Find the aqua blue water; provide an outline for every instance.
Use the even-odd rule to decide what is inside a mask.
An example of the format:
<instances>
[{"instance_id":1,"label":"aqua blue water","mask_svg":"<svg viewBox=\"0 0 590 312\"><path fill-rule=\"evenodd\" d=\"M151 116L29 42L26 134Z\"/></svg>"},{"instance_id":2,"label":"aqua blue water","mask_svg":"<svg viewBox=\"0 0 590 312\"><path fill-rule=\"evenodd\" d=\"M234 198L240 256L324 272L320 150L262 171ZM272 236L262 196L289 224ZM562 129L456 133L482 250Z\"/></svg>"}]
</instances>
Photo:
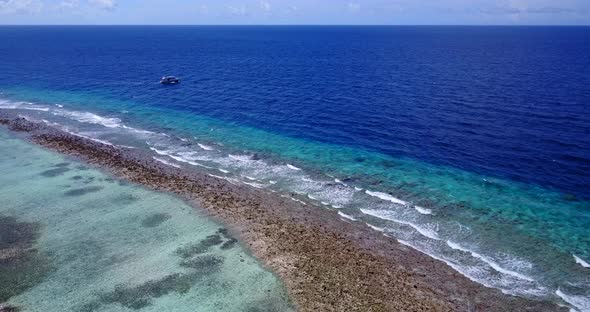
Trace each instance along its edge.
<instances>
[{"instance_id":1,"label":"aqua blue water","mask_svg":"<svg viewBox=\"0 0 590 312\"><path fill-rule=\"evenodd\" d=\"M147 190L115 179L92 168L47 151L10 136L5 130L0 130L0 253L0 304L5 302L26 311L97 311L293 311L279 279L263 268L221 225L210 220L200 212L177 198ZM28 237L32 240L26 256L11 256L11 249L18 248Z\"/></svg>"},{"instance_id":2,"label":"aqua blue water","mask_svg":"<svg viewBox=\"0 0 590 312\"><path fill-rule=\"evenodd\" d=\"M151 150L158 160L183 168L200 167L214 176L294 198L311 206L338 209L343 217L363 222L450 265L476 281L512 294L555 300L582 310L590 310L590 229L590 156L589 69L590 27L482 27L4 27L0 29L0 106L103 142ZM159 76L173 74L183 78L180 85L169 87L158 85Z\"/></svg>"}]
</instances>

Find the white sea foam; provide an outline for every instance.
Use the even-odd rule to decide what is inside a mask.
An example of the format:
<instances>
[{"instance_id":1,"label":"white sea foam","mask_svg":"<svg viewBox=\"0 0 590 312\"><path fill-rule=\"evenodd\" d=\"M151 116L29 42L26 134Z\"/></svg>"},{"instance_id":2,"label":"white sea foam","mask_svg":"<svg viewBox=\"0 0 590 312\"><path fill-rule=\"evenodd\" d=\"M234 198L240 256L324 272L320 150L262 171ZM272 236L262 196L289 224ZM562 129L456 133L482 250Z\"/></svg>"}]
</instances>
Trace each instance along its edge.
<instances>
[{"instance_id":1,"label":"white sea foam","mask_svg":"<svg viewBox=\"0 0 590 312\"><path fill-rule=\"evenodd\" d=\"M362 191L363 189L359 187L354 187L355 191Z\"/></svg>"},{"instance_id":2,"label":"white sea foam","mask_svg":"<svg viewBox=\"0 0 590 312\"><path fill-rule=\"evenodd\" d=\"M332 207L336 209L340 209L344 207L340 205L332 205Z\"/></svg>"},{"instance_id":3,"label":"white sea foam","mask_svg":"<svg viewBox=\"0 0 590 312\"><path fill-rule=\"evenodd\" d=\"M70 131L66 129L64 129L64 131L75 136L76 136L93 141L104 145L114 146L114 144L108 141L95 138L81 134Z\"/></svg>"},{"instance_id":4,"label":"white sea foam","mask_svg":"<svg viewBox=\"0 0 590 312\"><path fill-rule=\"evenodd\" d=\"M214 148L210 146L209 146L199 143L196 144L202 149L205 150L210 151L214 150Z\"/></svg>"},{"instance_id":5,"label":"white sea foam","mask_svg":"<svg viewBox=\"0 0 590 312\"><path fill-rule=\"evenodd\" d=\"M64 110L57 110L51 113L58 116L66 117L84 123L96 124L104 126L110 128L117 128L122 127L122 123L120 119L112 117L112 118L100 116L89 112L70 111Z\"/></svg>"},{"instance_id":6,"label":"white sea foam","mask_svg":"<svg viewBox=\"0 0 590 312\"><path fill-rule=\"evenodd\" d=\"M339 179L335 178L334 181L334 182L345 186L349 186L348 185Z\"/></svg>"},{"instance_id":7,"label":"white sea foam","mask_svg":"<svg viewBox=\"0 0 590 312\"><path fill-rule=\"evenodd\" d=\"M390 212L384 210L380 210L360 209L362 213L385 220L392 221L401 224L409 226L416 230L417 232L426 237L435 240L440 240L438 234L432 229L428 228L423 225L419 225L413 222L398 219L393 217Z\"/></svg>"},{"instance_id":8,"label":"white sea foam","mask_svg":"<svg viewBox=\"0 0 590 312\"><path fill-rule=\"evenodd\" d=\"M60 108L63 108L65 106L60 104L56 104L54 105Z\"/></svg>"},{"instance_id":9,"label":"white sea foam","mask_svg":"<svg viewBox=\"0 0 590 312\"><path fill-rule=\"evenodd\" d=\"M34 103L24 102L16 102L4 100L0 100L0 109L8 109L21 110L25 110L42 111L47 112L50 110L48 107L37 105L32 104Z\"/></svg>"},{"instance_id":10,"label":"white sea foam","mask_svg":"<svg viewBox=\"0 0 590 312\"><path fill-rule=\"evenodd\" d=\"M229 158L242 162L246 162L251 161L251 157L247 155L236 155L228 154Z\"/></svg>"},{"instance_id":11,"label":"white sea foam","mask_svg":"<svg viewBox=\"0 0 590 312\"><path fill-rule=\"evenodd\" d=\"M338 215L343 218L353 221L357 221L357 219L351 216L340 211L338 211Z\"/></svg>"},{"instance_id":12,"label":"white sea foam","mask_svg":"<svg viewBox=\"0 0 590 312\"><path fill-rule=\"evenodd\" d=\"M300 171L301 169L290 164L285 165L290 169L297 171Z\"/></svg>"},{"instance_id":13,"label":"white sea foam","mask_svg":"<svg viewBox=\"0 0 590 312\"><path fill-rule=\"evenodd\" d=\"M105 145L114 146L114 144L108 141L94 138L90 137L85 137L88 139Z\"/></svg>"},{"instance_id":14,"label":"white sea foam","mask_svg":"<svg viewBox=\"0 0 590 312\"><path fill-rule=\"evenodd\" d=\"M160 158L153 156L153 160L154 158L155 160L164 164L170 166L177 168L181 168L181 166L176 164L171 163L161 158Z\"/></svg>"},{"instance_id":15,"label":"white sea foam","mask_svg":"<svg viewBox=\"0 0 590 312\"><path fill-rule=\"evenodd\" d=\"M473 277L474 274L465 268L459 265L454 262L444 258L444 257L437 255L422 248L417 245L405 240L397 239L397 241L401 244L409 247L419 251L431 257L432 258L443 262L458 272L475 282L483 285L490 288L493 288L493 286L484 280L480 280Z\"/></svg>"},{"instance_id":16,"label":"white sea foam","mask_svg":"<svg viewBox=\"0 0 590 312\"><path fill-rule=\"evenodd\" d=\"M243 177L247 179L252 181L256 181L257 180L256 178L245 175L242 175Z\"/></svg>"},{"instance_id":17,"label":"white sea foam","mask_svg":"<svg viewBox=\"0 0 590 312\"><path fill-rule=\"evenodd\" d=\"M218 172L219 171L223 173L227 173L226 174L230 172L230 171L220 168L218 168Z\"/></svg>"},{"instance_id":18,"label":"white sea foam","mask_svg":"<svg viewBox=\"0 0 590 312\"><path fill-rule=\"evenodd\" d=\"M308 194L307 195L308 198L313 200L317 200L317 198L312 195Z\"/></svg>"},{"instance_id":19,"label":"white sea foam","mask_svg":"<svg viewBox=\"0 0 590 312\"><path fill-rule=\"evenodd\" d=\"M413 248L418 250L418 248L414 247L411 243L404 240L397 239L398 242L403 245ZM440 260L439 258L438 260Z\"/></svg>"},{"instance_id":20,"label":"white sea foam","mask_svg":"<svg viewBox=\"0 0 590 312\"><path fill-rule=\"evenodd\" d=\"M414 206L414 207L419 213L427 215L431 215L432 214L432 210L418 206Z\"/></svg>"},{"instance_id":21,"label":"white sea foam","mask_svg":"<svg viewBox=\"0 0 590 312\"><path fill-rule=\"evenodd\" d=\"M170 152L168 151L160 150L153 147L150 147L150 151L151 150L155 152L160 155L170 156Z\"/></svg>"},{"instance_id":22,"label":"white sea foam","mask_svg":"<svg viewBox=\"0 0 590 312\"><path fill-rule=\"evenodd\" d=\"M375 226L368 223L365 223L367 226L374 230L381 232L385 232L385 229L384 228Z\"/></svg>"},{"instance_id":23,"label":"white sea foam","mask_svg":"<svg viewBox=\"0 0 590 312\"><path fill-rule=\"evenodd\" d=\"M174 154L174 152L170 151L163 150L159 150L153 147L150 147L150 149L160 155L167 156L179 162L187 163L191 165L196 166L202 167L208 169L215 169L215 168L198 163L188 158L182 157Z\"/></svg>"},{"instance_id":24,"label":"white sea foam","mask_svg":"<svg viewBox=\"0 0 590 312\"><path fill-rule=\"evenodd\" d=\"M177 161L191 164L191 161L188 160L184 158L174 155L174 152L165 150L160 150L153 147L150 147L150 149L159 155L166 156L167 156Z\"/></svg>"},{"instance_id":25,"label":"white sea foam","mask_svg":"<svg viewBox=\"0 0 590 312\"><path fill-rule=\"evenodd\" d=\"M27 107L23 106L18 109L30 110L39 111L48 112L49 110L49 108L39 107L33 107L35 106Z\"/></svg>"},{"instance_id":26,"label":"white sea foam","mask_svg":"<svg viewBox=\"0 0 590 312\"><path fill-rule=\"evenodd\" d=\"M418 245L405 240L397 239L398 242L421 252L431 257L432 258L443 262L464 276L471 280L475 282L483 285L490 288L497 288L493 284L489 283L486 279L481 277L483 271L478 268L463 266L441 255L438 255ZM515 294L502 289L501 290L502 292L508 294ZM533 292L530 293L533 295Z\"/></svg>"},{"instance_id":27,"label":"white sea foam","mask_svg":"<svg viewBox=\"0 0 590 312\"><path fill-rule=\"evenodd\" d=\"M207 174L210 176L219 179L225 180L234 185L236 185L240 182L236 180L231 178L220 176L211 174Z\"/></svg>"},{"instance_id":28,"label":"white sea foam","mask_svg":"<svg viewBox=\"0 0 590 312\"><path fill-rule=\"evenodd\" d=\"M252 187L261 189L265 187L266 187L266 185L259 183L251 182L247 182L243 181L242 183Z\"/></svg>"},{"instance_id":29,"label":"white sea foam","mask_svg":"<svg viewBox=\"0 0 590 312\"><path fill-rule=\"evenodd\" d=\"M368 191L370 190L366 190L365 193L371 196L379 198L383 200L388 201L401 205L405 205L408 203L404 201L388 194L387 193Z\"/></svg>"},{"instance_id":30,"label":"white sea foam","mask_svg":"<svg viewBox=\"0 0 590 312\"><path fill-rule=\"evenodd\" d=\"M476 258L484 262L497 271L501 273L513 276L517 278L531 282L534 282L535 280L527 276L517 272L503 268L499 264L492 260L478 253L463 247L458 244L451 241L446 241L447 245L453 249L468 253L470 253L472 257Z\"/></svg>"},{"instance_id":31,"label":"white sea foam","mask_svg":"<svg viewBox=\"0 0 590 312\"><path fill-rule=\"evenodd\" d=\"M139 129L131 127L125 125L121 125L121 128L123 128L127 130L129 130L136 133L143 134L156 134L156 133L151 131Z\"/></svg>"},{"instance_id":32,"label":"white sea foam","mask_svg":"<svg viewBox=\"0 0 590 312\"><path fill-rule=\"evenodd\" d=\"M303 201L296 198L290 197L290 199L296 202L300 203L304 205L306 205L308 204Z\"/></svg>"},{"instance_id":33,"label":"white sea foam","mask_svg":"<svg viewBox=\"0 0 590 312\"><path fill-rule=\"evenodd\" d=\"M574 258L576 263L581 265L582 267L586 268L590 268L590 264L579 257L575 255L573 255Z\"/></svg>"},{"instance_id":34,"label":"white sea foam","mask_svg":"<svg viewBox=\"0 0 590 312\"><path fill-rule=\"evenodd\" d=\"M561 289L558 289L555 293L566 302L574 307L577 311L581 312L585 312L590 311L590 299L586 296L581 296L568 294L564 293Z\"/></svg>"},{"instance_id":35,"label":"white sea foam","mask_svg":"<svg viewBox=\"0 0 590 312\"><path fill-rule=\"evenodd\" d=\"M396 222L407 225L413 228L417 231L424 236L434 240L440 240L439 236L438 235L435 231L428 228L423 227L414 223L401 220L397 220Z\"/></svg>"},{"instance_id":36,"label":"white sea foam","mask_svg":"<svg viewBox=\"0 0 590 312\"><path fill-rule=\"evenodd\" d=\"M314 200L322 201L341 208L351 203L354 196L354 192L351 188L338 184L336 185L328 181L320 181L310 180L309 182L303 183L297 183L296 185L292 185L291 188L300 190L307 194L311 194Z\"/></svg>"}]
</instances>

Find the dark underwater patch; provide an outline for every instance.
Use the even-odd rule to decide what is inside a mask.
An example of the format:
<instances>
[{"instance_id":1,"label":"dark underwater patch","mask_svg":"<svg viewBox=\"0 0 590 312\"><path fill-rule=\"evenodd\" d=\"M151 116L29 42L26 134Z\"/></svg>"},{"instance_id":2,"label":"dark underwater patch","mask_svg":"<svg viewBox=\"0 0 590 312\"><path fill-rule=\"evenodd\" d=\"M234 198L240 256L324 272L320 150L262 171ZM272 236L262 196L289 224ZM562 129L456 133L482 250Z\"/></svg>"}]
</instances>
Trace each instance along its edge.
<instances>
[{"instance_id":1,"label":"dark underwater patch","mask_svg":"<svg viewBox=\"0 0 590 312\"><path fill-rule=\"evenodd\" d=\"M96 177L94 177L90 176L92 177L88 177L83 181L81 182L85 184L89 184L93 182L94 182L95 178Z\"/></svg>"},{"instance_id":2,"label":"dark underwater patch","mask_svg":"<svg viewBox=\"0 0 590 312\"><path fill-rule=\"evenodd\" d=\"M78 175L72 177L69 179L74 180L81 180L85 177Z\"/></svg>"},{"instance_id":3,"label":"dark underwater patch","mask_svg":"<svg viewBox=\"0 0 590 312\"><path fill-rule=\"evenodd\" d=\"M563 198L564 201L569 201L573 202L574 201L578 201L578 199L575 195L571 194L563 194L562 198Z\"/></svg>"},{"instance_id":4,"label":"dark underwater patch","mask_svg":"<svg viewBox=\"0 0 590 312\"><path fill-rule=\"evenodd\" d=\"M41 173L42 176L47 177L56 177L62 175L67 172L71 170L70 169L66 167L60 167L58 168L47 170Z\"/></svg>"},{"instance_id":5,"label":"dark underwater patch","mask_svg":"<svg viewBox=\"0 0 590 312\"><path fill-rule=\"evenodd\" d=\"M238 243L237 239L236 239L230 235L228 230L224 228L220 228L217 232L217 233L222 235L226 240L221 246L220 248L223 250L227 250L233 248Z\"/></svg>"},{"instance_id":6,"label":"dark underwater patch","mask_svg":"<svg viewBox=\"0 0 590 312\"><path fill-rule=\"evenodd\" d=\"M60 168L64 167L68 167L71 163L67 162L62 162L64 163L60 163L53 166L53 167Z\"/></svg>"},{"instance_id":7,"label":"dark underwater patch","mask_svg":"<svg viewBox=\"0 0 590 312\"><path fill-rule=\"evenodd\" d=\"M186 260L182 261L180 265L187 268L191 268L197 270L211 273L212 272L218 271L218 270L223 262L223 258L214 256L207 255L205 256L201 256Z\"/></svg>"},{"instance_id":8,"label":"dark underwater patch","mask_svg":"<svg viewBox=\"0 0 590 312\"><path fill-rule=\"evenodd\" d=\"M383 160L382 162L381 160L381 165L386 168L393 168L397 166L398 165L394 162L389 160Z\"/></svg>"},{"instance_id":9,"label":"dark underwater patch","mask_svg":"<svg viewBox=\"0 0 590 312\"><path fill-rule=\"evenodd\" d=\"M139 200L139 198L131 194L124 194L114 197L112 201L117 204L122 205L126 205L130 204Z\"/></svg>"},{"instance_id":10,"label":"dark underwater patch","mask_svg":"<svg viewBox=\"0 0 590 312\"><path fill-rule=\"evenodd\" d=\"M34 247L40 235L41 225L37 223L18 222L17 218L0 216L0 302L4 302L11 298L40 283L49 271L49 262L47 257L43 255Z\"/></svg>"},{"instance_id":11,"label":"dark underwater patch","mask_svg":"<svg viewBox=\"0 0 590 312\"><path fill-rule=\"evenodd\" d=\"M21 311L20 308L13 306L0 304L0 312L17 312Z\"/></svg>"},{"instance_id":12,"label":"dark underwater patch","mask_svg":"<svg viewBox=\"0 0 590 312\"><path fill-rule=\"evenodd\" d=\"M190 258L196 255L204 253L208 251L212 247L223 243L222 237L218 234L214 234L209 236L197 243L189 246L179 248L176 252L180 257L185 258Z\"/></svg>"},{"instance_id":13,"label":"dark underwater patch","mask_svg":"<svg viewBox=\"0 0 590 312\"><path fill-rule=\"evenodd\" d=\"M156 227L163 223L171 218L172 217L168 214L164 213L157 213L147 217L142 220L141 224L143 227L150 228Z\"/></svg>"},{"instance_id":14,"label":"dark underwater patch","mask_svg":"<svg viewBox=\"0 0 590 312\"><path fill-rule=\"evenodd\" d=\"M259 300L249 304L249 306L244 308L244 312L278 312L285 311L286 307L284 302L276 301L274 301L270 299L262 299L264 300Z\"/></svg>"},{"instance_id":15,"label":"dark underwater patch","mask_svg":"<svg viewBox=\"0 0 590 312\"><path fill-rule=\"evenodd\" d=\"M238 241L234 238L230 238L230 239L226 241L222 244L220 248L224 250L227 250L232 248L236 245Z\"/></svg>"},{"instance_id":16,"label":"dark underwater patch","mask_svg":"<svg viewBox=\"0 0 590 312\"><path fill-rule=\"evenodd\" d=\"M178 255L183 259L180 264L183 267L190 269L190 273L175 273L156 280L152 280L137 286L128 287L124 285L118 285L112 292L100 294L98 300L86 304L78 310L82 312L92 312L100 309L103 305L112 304L119 304L130 309L139 310L153 304L153 300L172 293L185 294L199 281L214 273L219 271L224 261L222 257L206 255L202 256L195 256L192 249L187 249L187 252ZM216 234L208 237L197 244L202 248L205 246L212 246L221 241L221 236Z\"/></svg>"},{"instance_id":17,"label":"dark underwater patch","mask_svg":"<svg viewBox=\"0 0 590 312\"><path fill-rule=\"evenodd\" d=\"M97 192L103 189L103 187L95 186L90 187L81 188L70 190L64 193L65 196L82 196L90 193Z\"/></svg>"},{"instance_id":18,"label":"dark underwater patch","mask_svg":"<svg viewBox=\"0 0 590 312\"><path fill-rule=\"evenodd\" d=\"M109 293L100 295L99 301L90 303L82 307L81 311L90 312L97 310L104 304L112 304L117 303L125 307L135 310L139 310L153 304L152 300L171 293L186 294L199 280L215 271L211 271L199 270L194 272L183 274L177 273L169 275L157 280L153 280L137 286L129 287L122 285L115 287L114 291Z\"/></svg>"},{"instance_id":19,"label":"dark underwater patch","mask_svg":"<svg viewBox=\"0 0 590 312\"><path fill-rule=\"evenodd\" d=\"M17 247L28 248L32 246L38 238L40 225L37 223L24 223L17 222L16 218L12 217L0 217L0 248L5 249L9 247Z\"/></svg>"}]
</instances>

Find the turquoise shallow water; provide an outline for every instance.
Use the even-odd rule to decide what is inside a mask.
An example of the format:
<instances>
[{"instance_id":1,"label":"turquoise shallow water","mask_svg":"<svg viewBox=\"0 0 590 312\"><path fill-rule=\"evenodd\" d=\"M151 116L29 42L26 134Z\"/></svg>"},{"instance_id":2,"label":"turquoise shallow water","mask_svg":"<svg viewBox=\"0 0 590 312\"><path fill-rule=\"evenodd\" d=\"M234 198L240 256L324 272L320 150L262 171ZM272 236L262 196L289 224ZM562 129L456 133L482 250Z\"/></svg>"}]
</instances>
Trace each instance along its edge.
<instances>
[{"instance_id":1,"label":"turquoise shallow water","mask_svg":"<svg viewBox=\"0 0 590 312\"><path fill-rule=\"evenodd\" d=\"M205 217L182 201L172 196L158 193L114 179L94 169L31 145L0 130L0 243L0 248L3 252L0 263L0 303L10 297L7 302L29 311L292 311L280 281L251 257L223 227ZM20 257L9 258L17 246L28 246Z\"/></svg>"},{"instance_id":2,"label":"turquoise shallow water","mask_svg":"<svg viewBox=\"0 0 590 312\"><path fill-rule=\"evenodd\" d=\"M169 108L113 98L105 91L85 92L71 92L22 88L4 88L0 107L17 111L25 116L105 143L151 150L156 159L174 167L204 169L214 176L231 182L275 192L310 205L339 210L342 217L362 222L446 263L472 279L512 294L552 300L584 310L588 308L590 274L587 267L590 253L590 204L573 196L538 186L481 175L450 167L435 165L406 158L389 156L372 151L290 137L193 114L181 114Z\"/></svg>"}]
</instances>

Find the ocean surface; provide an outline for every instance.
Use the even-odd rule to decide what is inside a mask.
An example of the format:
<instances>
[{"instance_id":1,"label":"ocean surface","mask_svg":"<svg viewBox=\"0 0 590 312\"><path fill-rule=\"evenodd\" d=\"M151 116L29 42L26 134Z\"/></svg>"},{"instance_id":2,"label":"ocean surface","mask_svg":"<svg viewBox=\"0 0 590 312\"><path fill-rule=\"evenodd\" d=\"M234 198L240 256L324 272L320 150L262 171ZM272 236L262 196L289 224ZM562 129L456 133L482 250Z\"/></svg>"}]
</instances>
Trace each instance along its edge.
<instances>
[{"instance_id":1,"label":"ocean surface","mask_svg":"<svg viewBox=\"0 0 590 312\"><path fill-rule=\"evenodd\" d=\"M580 311L590 311L590 41L590 27L195 27L0 27L0 107L103 143L144 149L160 162L185 169L198 168L215 177L267 191L305 203L311 209L335 209L349 222L361 222L418 250L443 261L471 279L509 294L554 301ZM183 80L178 86L163 86L158 83L162 75L176 75Z\"/></svg>"},{"instance_id":2,"label":"ocean surface","mask_svg":"<svg viewBox=\"0 0 590 312\"><path fill-rule=\"evenodd\" d=\"M53 312L150 311L293 311L281 282L270 272L264 269L225 229L179 199L166 194L158 193L114 179L96 170L10 136L4 129L0 130L0 248L3 252L0 262L0 303L8 303L25 311Z\"/></svg>"}]
</instances>

